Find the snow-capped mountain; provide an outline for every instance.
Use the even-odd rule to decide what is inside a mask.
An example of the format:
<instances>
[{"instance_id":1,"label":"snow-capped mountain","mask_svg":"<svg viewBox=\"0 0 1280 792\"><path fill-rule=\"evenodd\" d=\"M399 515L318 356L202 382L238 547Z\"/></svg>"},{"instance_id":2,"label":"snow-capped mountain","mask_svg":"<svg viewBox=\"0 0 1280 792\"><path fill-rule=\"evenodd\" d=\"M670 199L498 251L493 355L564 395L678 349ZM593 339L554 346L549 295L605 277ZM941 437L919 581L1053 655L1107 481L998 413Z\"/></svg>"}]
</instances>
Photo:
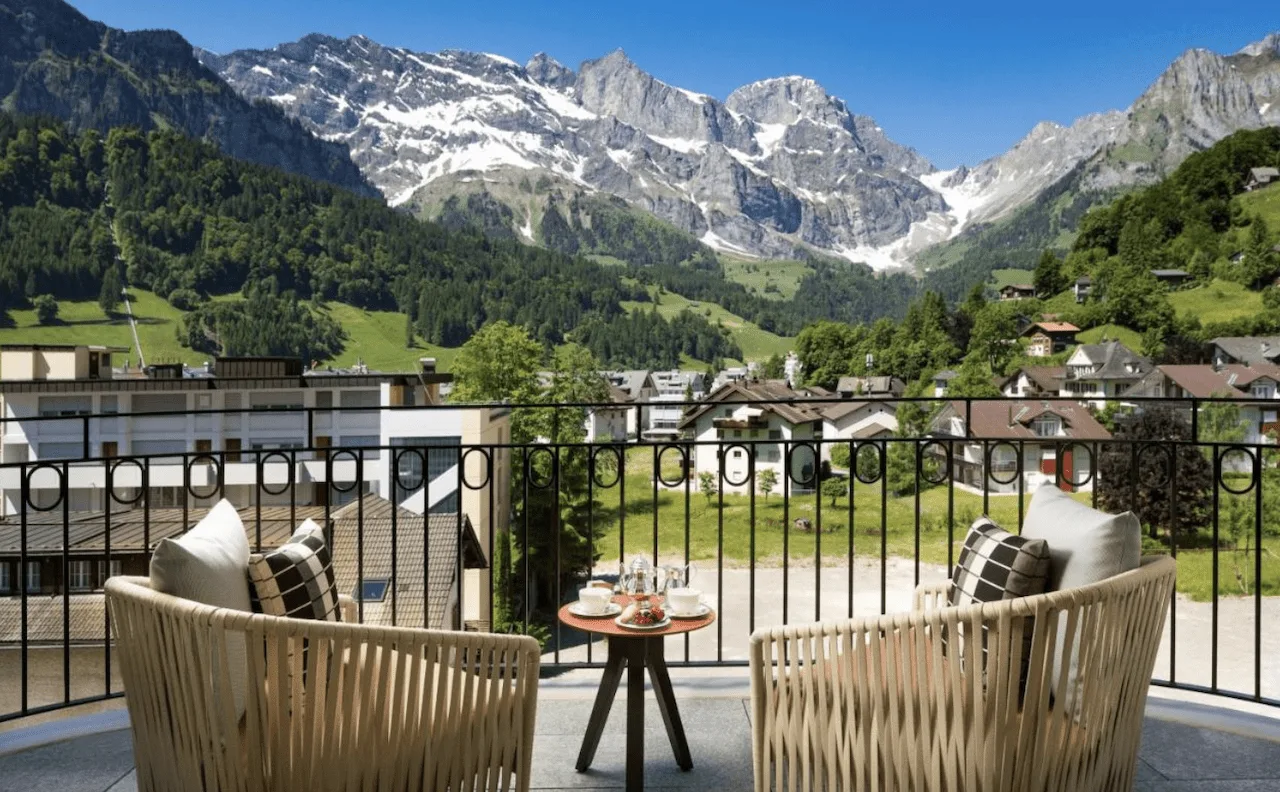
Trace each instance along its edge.
<instances>
[{"instance_id":1,"label":"snow-capped mountain","mask_svg":"<svg viewBox=\"0 0 1280 792\"><path fill-rule=\"evenodd\" d=\"M245 96L273 101L321 137L349 145L354 160L391 203L429 210L457 190L483 187L506 197L534 192L531 182L616 195L720 249L767 257L790 256L799 248L816 249L887 268L975 224L996 221L1019 208L1086 160L1091 160L1087 187L1099 190L1153 181L1195 151L1238 129L1280 123L1280 34L1274 34L1230 56L1195 49L1181 56L1128 110L1086 115L1068 126L1043 121L1007 152L970 168L939 172L922 155L894 141L869 117L858 115L812 80L798 76L764 80L738 88L723 101L663 83L636 66L620 50L572 69L541 53L522 66L502 56L458 51L427 53L384 47L362 36L341 40L316 34L269 50L242 50L223 56L197 50L197 56ZM515 201L514 230L534 240L538 205Z\"/></svg>"},{"instance_id":2,"label":"snow-capped mountain","mask_svg":"<svg viewBox=\"0 0 1280 792\"><path fill-rule=\"evenodd\" d=\"M269 50L197 55L243 94L276 102L323 138L348 144L354 160L395 206L446 193L453 182L478 178L502 184L545 176L571 187L612 193L703 239L715 247L766 256L785 256L802 246L851 255L896 241L914 224L947 209L940 195L919 180L935 168L919 154L890 140L873 120L855 114L811 80L793 76L740 87L724 102L665 84L640 69L619 50L573 71L542 54L522 66L500 56L466 52L419 53L383 46L359 35L345 40L313 35Z\"/></svg>"}]
</instances>

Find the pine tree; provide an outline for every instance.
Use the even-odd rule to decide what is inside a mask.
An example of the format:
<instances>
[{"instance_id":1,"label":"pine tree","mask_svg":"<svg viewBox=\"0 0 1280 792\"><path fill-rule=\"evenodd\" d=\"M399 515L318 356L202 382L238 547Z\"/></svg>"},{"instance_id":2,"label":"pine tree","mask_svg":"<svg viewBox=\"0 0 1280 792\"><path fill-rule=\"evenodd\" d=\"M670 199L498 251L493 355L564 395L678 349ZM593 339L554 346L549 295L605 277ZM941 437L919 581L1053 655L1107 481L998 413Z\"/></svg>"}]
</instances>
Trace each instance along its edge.
<instances>
[{"instance_id":1,"label":"pine tree","mask_svg":"<svg viewBox=\"0 0 1280 792\"><path fill-rule=\"evenodd\" d=\"M1046 249L1042 253L1034 272L1033 283L1037 295L1046 299L1060 292L1066 288L1065 278L1063 274L1061 260L1050 250Z\"/></svg>"},{"instance_id":2,"label":"pine tree","mask_svg":"<svg viewBox=\"0 0 1280 792\"><path fill-rule=\"evenodd\" d=\"M105 314L109 316L114 313L120 301L122 286L117 266L111 265L105 270L98 300L98 304Z\"/></svg>"}]
</instances>

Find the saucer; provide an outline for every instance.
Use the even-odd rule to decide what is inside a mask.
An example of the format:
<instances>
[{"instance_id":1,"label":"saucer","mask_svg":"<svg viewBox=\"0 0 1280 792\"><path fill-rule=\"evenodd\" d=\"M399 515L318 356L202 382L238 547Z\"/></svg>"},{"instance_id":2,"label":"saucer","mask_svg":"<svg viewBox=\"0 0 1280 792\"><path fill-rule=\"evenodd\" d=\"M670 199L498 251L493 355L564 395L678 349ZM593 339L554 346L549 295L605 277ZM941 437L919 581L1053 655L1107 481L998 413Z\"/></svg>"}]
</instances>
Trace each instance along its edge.
<instances>
[{"instance_id":1,"label":"saucer","mask_svg":"<svg viewBox=\"0 0 1280 792\"><path fill-rule=\"evenodd\" d=\"M603 612L590 612L583 609L581 601L574 601L568 605L568 612L576 616L587 618L596 618L613 617L619 615L622 610L622 606L617 603L609 602Z\"/></svg>"},{"instance_id":2,"label":"saucer","mask_svg":"<svg viewBox=\"0 0 1280 792\"><path fill-rule=\"evenodd\" d=\"M666 612L669 617L675 619L698 619L703 618L710 614L712 610L709 605L704 604L700 604L695 611L688 613L677 613L668 609Z\"/></svg>"},{"instance_id":3,"label":"saucer","mask_svg":"<svg viewBox=\"0 0 1280 792\"><path fill-rule=\"evenodd\" d=\"M623 622L620 616L614 620L616 625L625 629L640 631L656 630L664 628L671 624L670 617L666 617L661 621L651 625L639 625Z\"/></svg>"}]
</instances>

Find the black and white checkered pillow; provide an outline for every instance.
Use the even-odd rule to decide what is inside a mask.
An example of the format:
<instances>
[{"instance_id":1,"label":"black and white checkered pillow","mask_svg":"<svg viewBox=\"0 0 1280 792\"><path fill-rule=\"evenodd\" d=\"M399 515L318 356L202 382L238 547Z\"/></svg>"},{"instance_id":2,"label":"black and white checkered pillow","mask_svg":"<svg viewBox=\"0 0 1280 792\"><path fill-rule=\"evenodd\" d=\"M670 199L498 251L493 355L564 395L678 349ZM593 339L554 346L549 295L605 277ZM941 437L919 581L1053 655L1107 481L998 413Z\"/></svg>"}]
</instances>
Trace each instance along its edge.
<instances>
[{"instance_id":1,"label":"black and white checkered pillow","mask_svg":"<svg viewBox=\"0 0 1280 792\"><path fill-rule=\"evenodd\" d=\"M1050 566L1049 548L1045 540L1024 538L1001 529L995 522L984 516L975 521L968 533L952 577L951 603L957 606L1014 599L1043 593L1047 588ZM1026 684L1035 619L1028 617L1024 626L1020 676L1020 698ZM987 634L984 626L982 638L983 665L985 670L987 648Z\"/></svg>"},{"instance_id":2,"label":"black and white checkered pillow","mask_svg":"<svg viewBox=\"0 0 1280 792\"><path fill-rule=\"evenodd\" d=\"M1050 559L1047 543L1039 539L1029 539L1009 533L985 516L975 521L968 533L952 577L951 601L953 606L1006 600L1043 593L1047 586Z\"/></svg>"},{"instance_id":3,"label":"black and white checkered pillow","mask_svg":"<svg viewBox=\"0 0 1280 792\"><path fill-rule=\"evenodd\" d=\"M249 556L249 573L257 609L269 615L332 621L341 621L334 573L323 530L312 520L308 519L295 532L288 542L274 551Z\"/></svg>"}]
</instances>

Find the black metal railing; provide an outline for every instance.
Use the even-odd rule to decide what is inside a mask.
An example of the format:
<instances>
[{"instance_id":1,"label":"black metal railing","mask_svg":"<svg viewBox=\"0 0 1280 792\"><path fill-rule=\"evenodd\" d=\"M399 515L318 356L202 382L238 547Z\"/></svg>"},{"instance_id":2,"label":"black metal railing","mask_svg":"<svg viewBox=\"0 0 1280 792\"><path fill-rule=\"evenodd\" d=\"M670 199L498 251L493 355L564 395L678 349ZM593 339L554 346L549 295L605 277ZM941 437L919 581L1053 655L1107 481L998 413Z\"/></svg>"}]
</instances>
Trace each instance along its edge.
<instances>
[{"instance_id":1,"label":"black metal railing","mask_svg":"<svg viewBox=\"0 0 1280 792\"><path fill-rule=\"evenodd\" d=\"M694 571L691 580L719 610L714 628L672 639L668 655L677 666L745 665L748 633L761 626L880 613L907 607L913 586L949 576L970 521L985 513L1011 529L1021 528L1035 487L1048 483L1106 510L1133 509L1143 519L1145 552L1166 552L1179 558L1179 592L1174 597L1154 683L1280 706L1280 662L1263 650L1280 630L1280 451L1265 433L1254 401L1126 399L1113 436L1078 404L1053 435L1014 414L1025 407L1044 412L1041 399L896 399L876 401L903 419L897 431L818 418L780 425L774 402L719 402L715 408L763 410L769 427L717 430L709 413L678 441L580 441L590 404L346 409L365 416L415 410L414 439L355 446L320 441L316 426L338 424L344 408L293 408L307 434L289 448L247 448L247 420L235 430L241 447L230 449L220 429L198 450L103 455L104 448L126 449L130 426L144 419L251 415L249 410L8 418L0 428L0 568L0 721L122 694L99 585L107 573L143 574L153 546L188 529L217 500L228 497L240 511L255 551L279 545L303 519L313 518L329 531L342 592L357 597L362 620L401 625L528 632L544 641L547 667L602 666L602 647L554 620L555 610L591 577L615 581L621 565L638 555ZM459 440L454 424L433 423L440 410L483 411L497 432ZM820 398L785 402L813 411L838 402ZM81 454L67 451L65 424L75 425ZM41 443L53 437L62 458L41 457ZM515 430L549 435L524 442L504 441ZM1139 413L1153 416L1144 436ZM551 420L525 421L536 410ZM258 440L280 440L262 428Z\"/></svg>"}]
</instances>

